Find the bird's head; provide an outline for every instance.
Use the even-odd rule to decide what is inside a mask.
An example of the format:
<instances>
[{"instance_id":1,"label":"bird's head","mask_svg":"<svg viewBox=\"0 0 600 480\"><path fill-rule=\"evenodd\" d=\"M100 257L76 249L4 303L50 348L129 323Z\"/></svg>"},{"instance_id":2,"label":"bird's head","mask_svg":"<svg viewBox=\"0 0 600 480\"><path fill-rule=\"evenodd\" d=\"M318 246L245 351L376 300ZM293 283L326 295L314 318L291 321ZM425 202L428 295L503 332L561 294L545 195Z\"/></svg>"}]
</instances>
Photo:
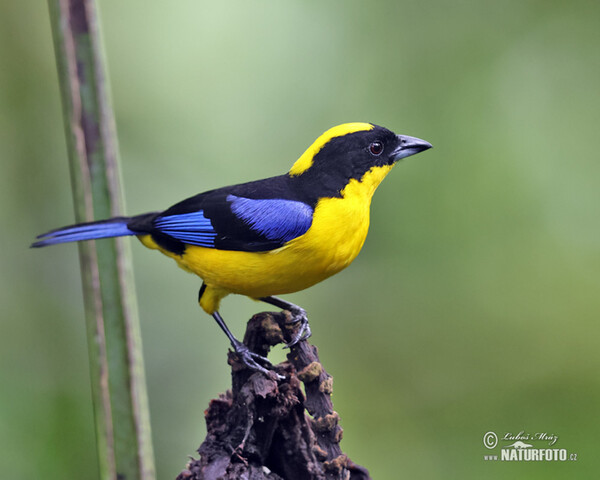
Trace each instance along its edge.
<instances>
[{"instance_id":1,"label":"bird's head","mask_svg":"<svg viewBox=\"0 0 600 480\"><path fill-rule=\"evenodd\" d=\"M293 165L289 172L289 176L303 178L303 183L324 184L333 193L342 191L352 178L361 183L368 179L369 183L373 183L373 191L397 161L431 148L431 144L418 138L396 134L386 128L368 123L346 123L329 129L316 140Z\"/></svg>"}]
</instances>

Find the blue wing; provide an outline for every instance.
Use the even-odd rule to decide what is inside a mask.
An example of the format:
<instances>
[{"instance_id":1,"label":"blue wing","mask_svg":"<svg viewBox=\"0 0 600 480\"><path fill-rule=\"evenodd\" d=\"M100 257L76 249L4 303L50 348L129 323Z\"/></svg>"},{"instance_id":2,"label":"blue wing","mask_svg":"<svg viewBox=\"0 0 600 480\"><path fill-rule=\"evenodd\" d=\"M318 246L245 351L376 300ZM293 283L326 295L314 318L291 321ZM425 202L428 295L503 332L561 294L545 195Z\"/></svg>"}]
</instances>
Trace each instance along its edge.
<instances>
[{"instance_id":1,"label":"blue wing","mask_svg":"<svg viewBox=\"0 0 600 480\"><path fill-rule=\"evenodd\" d=\"M162 233L188 244L196 245L205 247L214 248L217 233L214 229L210 220L204 216L203 210L189 213L171 215L158 217L154 222L154 227Z\"/></svg>"},{"instance_id":2,"label":"blue wing","mask_svg":"<svg viewBox=\"0 0 600 480\"><path fill-rule=\"evenodd\" d=\"M309 205L299 201L279 199L251 199L228 194L227 201L231 203L231 210L237 217L241 219L255 231L268 239L285 243L305 233L311 227L313 211Z\"/></svg>"},{"instance_id":3,"label":"blue wing","mask_svg":"<svg viewBox=\"0 0 600 480\"><path fill-rule=\"evenodd\" d=\"M153 226L156 231L186 244L225 250L265 251L277 248L306 232L312 224L313 209L307 204L300 201L280 199L252 199L231 194L224 196L220 195L202 199L203 209L190 212L168 211L154 219Z\"/></svg>"}]
</instances>

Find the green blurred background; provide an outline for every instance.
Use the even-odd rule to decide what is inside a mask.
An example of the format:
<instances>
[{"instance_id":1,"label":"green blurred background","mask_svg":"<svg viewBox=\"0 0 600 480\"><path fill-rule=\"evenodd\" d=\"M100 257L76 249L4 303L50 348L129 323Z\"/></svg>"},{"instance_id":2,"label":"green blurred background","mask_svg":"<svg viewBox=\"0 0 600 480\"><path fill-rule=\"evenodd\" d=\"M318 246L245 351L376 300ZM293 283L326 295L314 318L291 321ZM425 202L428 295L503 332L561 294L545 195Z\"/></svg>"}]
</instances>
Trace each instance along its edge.
<instances>
[{"instance_id":1,"label":"green blurred background","mask_svg":"<svg viewBox=\"0 0 600 480\"><path fill-rule=\"evenodd\" d=\"M435 149L400 163L374 196L370 235L360 256L348 270L316 287L287 297L307 308L322 361L335 380L334 402L346 433L341 446L353 460L368 467L374 478L591 478L600 471L599 443L600 421L600 167L597 140L600 121L600 3L589 1L322 2L234 1L125 2L99 1L120 142L128 214L157 210L206 189L282 173L324 129L346 121L369 121L433 142ZM92 414L77 249L73 244L35 252L26 248L36 234L74 221L59 95L46 2L0 1L0 212L1 218L0 471L3 478L97 479ZM174 479L205 435L203 412L211 399L229 386L225 337L195 302L200 281L134 241L133 248L158 477ZM486 462L482 436L487 432L545 432L559 435L557 446L579 454L578 462L526 464ZM265 307L243 298L228 298L221 312L239 336L249 315Z\"/></svg>"}]
</instances>

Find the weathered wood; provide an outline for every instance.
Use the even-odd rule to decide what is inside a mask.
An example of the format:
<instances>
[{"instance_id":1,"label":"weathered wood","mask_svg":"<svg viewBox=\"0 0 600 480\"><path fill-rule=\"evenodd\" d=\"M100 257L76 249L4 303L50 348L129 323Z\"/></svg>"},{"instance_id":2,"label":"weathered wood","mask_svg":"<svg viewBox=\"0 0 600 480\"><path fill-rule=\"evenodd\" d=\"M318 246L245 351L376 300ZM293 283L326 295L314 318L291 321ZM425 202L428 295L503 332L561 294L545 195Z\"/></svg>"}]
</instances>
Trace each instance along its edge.
<instances>
[{"instance_id":1,"label":"weathered wood","mask_svg":"<svg viewBox=\"0 0 600 480\"><path fill-rule=\"evenodd\" d=\"M342 451L339 445L342 435L338 414L334 411L331 400L332 380L319 361L317 349L305 340L291 348L286 361L273 368L279 374L286 378L279 381L274 374L270 379L258 372L253 372L237 361L236 354L230 351L229 362L232 367L232 388L212 401L205 413L207 436L198 450L201 458L190 461L176 480L237 480L241 478L256 480L370 480L367 469L353 463ZM248 323L244 342L252 351L265 356L273 345L291 340L297 327L288 323L290 318L286 312L257 314Z\"/></svg>"}]
</instances>

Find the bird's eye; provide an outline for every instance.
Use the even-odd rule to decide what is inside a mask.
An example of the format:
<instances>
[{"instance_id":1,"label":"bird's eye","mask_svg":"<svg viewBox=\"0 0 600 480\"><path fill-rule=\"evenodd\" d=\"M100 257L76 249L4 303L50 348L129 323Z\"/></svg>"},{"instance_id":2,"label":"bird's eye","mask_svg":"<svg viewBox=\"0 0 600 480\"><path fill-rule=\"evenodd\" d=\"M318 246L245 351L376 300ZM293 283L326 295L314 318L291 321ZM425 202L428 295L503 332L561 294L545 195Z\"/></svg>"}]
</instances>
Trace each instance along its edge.
<instances>
[{"instance_id":1,"label":"bird's eye","mask_svg":"<svg viewBox=\"0 0 600 480\"><path fill-rule=\"evenodd\" d=\"M369 150L371 154L375 156L379 156L383 151L383 145L380 141L376 141L372 143L371 143L369 147Z\"/></svg>"}]
</instances>

